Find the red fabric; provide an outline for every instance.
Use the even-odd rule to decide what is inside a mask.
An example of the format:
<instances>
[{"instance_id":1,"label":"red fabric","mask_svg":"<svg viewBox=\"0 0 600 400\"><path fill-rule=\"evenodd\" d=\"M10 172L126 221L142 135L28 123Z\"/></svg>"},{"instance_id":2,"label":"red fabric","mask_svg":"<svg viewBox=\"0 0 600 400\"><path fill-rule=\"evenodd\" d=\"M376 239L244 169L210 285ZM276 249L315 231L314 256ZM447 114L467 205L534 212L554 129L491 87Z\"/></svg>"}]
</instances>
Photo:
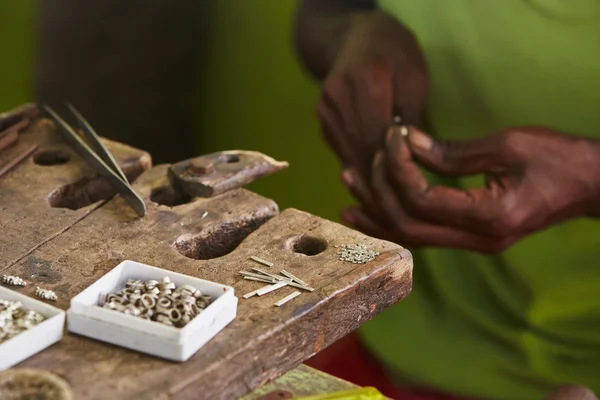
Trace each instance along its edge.
<instances>
[{"instance_id":1,"label":"red fabric","mask_svg":"<svg viewBox=\"0 0 600 400\"><path fill-rule=\"evenodd\" d=\"M422 390L417 391L402 389L389 380L380 364L370 355L360 342L356 334L350 334L332 345L306 362L307 365L360 386L369 386L377 388L384 395L395 400L460 400L450 396Z\"/></svg>"}]
</instances>

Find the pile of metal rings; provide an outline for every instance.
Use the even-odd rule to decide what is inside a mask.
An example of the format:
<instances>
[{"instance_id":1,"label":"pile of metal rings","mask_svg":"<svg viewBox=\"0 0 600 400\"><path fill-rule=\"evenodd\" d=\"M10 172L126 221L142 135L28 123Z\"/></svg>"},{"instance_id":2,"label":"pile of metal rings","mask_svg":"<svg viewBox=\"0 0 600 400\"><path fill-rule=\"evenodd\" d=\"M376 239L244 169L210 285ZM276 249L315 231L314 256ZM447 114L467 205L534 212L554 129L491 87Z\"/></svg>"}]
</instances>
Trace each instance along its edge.
<instances>
[{"instance_id":1,"label":"pile of metal rings","mask_svg":"<svg viewBox=\"0 0 600 400\"><path fill-rule=\"evenodd\" d=\"M211 296L204 295L197 289L188 285L178 287L166 276L161 281L151 280L144 282L140 280L128 280L124 288L113 294L101 293L99 301L99 306L137 317L158 322L163 324L180 328L186 325L212 302Z\"/></svg>"},{"instance_id":2,"label":"pile of metal rings","mask_svg":"<svg viewBox=\"0 0 600 400\"><path fill-rule=\"evenodd\" d=\"M18 301L10 301L0 299L0 344L35 326L45 320L44 316L34 311L24 309L22 303Z\"/></svg>"}]
</instances>

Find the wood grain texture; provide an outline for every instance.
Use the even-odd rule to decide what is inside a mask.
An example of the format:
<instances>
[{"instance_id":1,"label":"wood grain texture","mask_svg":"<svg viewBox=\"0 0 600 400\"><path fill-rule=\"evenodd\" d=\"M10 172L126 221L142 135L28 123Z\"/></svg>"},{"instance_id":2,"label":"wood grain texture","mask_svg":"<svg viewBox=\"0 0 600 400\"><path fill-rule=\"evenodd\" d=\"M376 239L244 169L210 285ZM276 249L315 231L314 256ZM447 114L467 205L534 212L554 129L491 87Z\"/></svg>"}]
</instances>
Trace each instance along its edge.
<instances>
[{"instance_id":1,"label":"wood grain texture","mask_svg":"<svg viewBox=\"0 0 600 400\"><path fill-rule=\"evenodd\" d=\"M0 267L0 272L5 269L42 243L67 229L100 206L100 199L114 197L115 191L75 154L60 138L56 133L56 127L51 120L41 119L34 123L24 132L20 134L18 143L0 154L0 167L34 144L39 144L39 152L21 164L14 170L0 179ZM132 179L151 166L151 159L149 154L122 144L106 140L104 141L117 160L129 174ZM60 165L39 165L34 161L45 154L57 154L57 152L65 153L70 160ZM50 206L54 201L59 207L61 200L79 200L80 205L95 199L91 204L76 210Z\"/></svg>"},{"instance_id":2,"label":"wood grain texture","mask_svg":"<svg viewBox=\"0 0 600 400\"><path fill-rule=\"evenodd\" d=\"M138 218L119 196L76 210L51 208L48 194L61 184L69 185L86 173L84 166L72 161L45 170L30 160L0 182L0 212L2 228L10 234L1 238L0 244L10 252L2 256L2 273L23 276L30 284L20 291L32 297L36 286L54 290L58 296L57 306L66 310L70 299L125 259L129 259L232 286L240 299L237 318L186 363L174 363L67 333L61 342L22 363L22 367L47 369L69 381L77 399L230 399L239 397L285 373L406 296L410 292L412 280L412 258L410 253L398 245L368 237L345 227L294 209L279 212L275 202L243 189L232 190L215 197L193 199L174 192L168 180L168 165L160 165L145 171L133 186L146 203L148 211L144 218ZM281 307L274 307L274 302L297 289L285 288L261 297L242 299L241 295L261 287L261 283L243 280L237 272L257 266L247 259L252 255L274 262L273 272L284 269L306 281L314 288ZM357 265L338 261L336 244L361 243L382 254L370 263ZM43 147L57 145L47 121L32 135L43 142ZM135 160L145 159L146 154L111 142L118 160L136 153ZM25 138L18 146L26 145L31 138ZM74 197L61 192L59 196Z\"/></svg>"}]
</instances>

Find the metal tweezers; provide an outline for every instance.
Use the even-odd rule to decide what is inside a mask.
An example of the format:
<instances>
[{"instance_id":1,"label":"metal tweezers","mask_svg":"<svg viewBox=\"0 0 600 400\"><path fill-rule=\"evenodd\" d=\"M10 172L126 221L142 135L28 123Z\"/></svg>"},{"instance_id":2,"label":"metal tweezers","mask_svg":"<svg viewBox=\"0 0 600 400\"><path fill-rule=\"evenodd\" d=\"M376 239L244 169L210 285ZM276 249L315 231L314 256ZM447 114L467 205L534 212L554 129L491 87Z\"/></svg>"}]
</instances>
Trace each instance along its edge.
<instances>
[{"instance_id":1,"label":"metal tweezers","mask_svg":"<svg viewBox=\"0 0 600 400\"><path fill-rule=\"evenodd\" d=\"M45 110L49 113L59 126L58 130L64 138L82 158L110 183L135 211L141 217L145 216L146 208L145 203L133 189L129 183L127 178L110 152L102 143L99 137L88 122L70 103L68 107L75 117L80 127L80 131L84 138L83 140L75 129L74 129L49 106L44 106Z\"/></svg>"}]
</instances>

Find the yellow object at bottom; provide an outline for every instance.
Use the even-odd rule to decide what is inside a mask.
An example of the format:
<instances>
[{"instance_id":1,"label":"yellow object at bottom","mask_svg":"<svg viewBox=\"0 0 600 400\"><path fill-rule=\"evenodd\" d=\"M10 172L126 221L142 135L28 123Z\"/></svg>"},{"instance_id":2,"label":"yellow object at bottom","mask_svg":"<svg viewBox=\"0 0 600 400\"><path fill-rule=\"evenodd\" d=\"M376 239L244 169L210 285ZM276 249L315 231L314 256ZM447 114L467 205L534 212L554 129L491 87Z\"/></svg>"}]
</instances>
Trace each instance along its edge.
<instances>
[{"instance_id":1,"label":"yellow object at bottom","mask_svg":"<svg viewBox=\"0 0 600 400\"><path fill-rule=\"evenodd\" d=\"M321 395L317 395L299 398L296 400L386 400L386 397L381 394L377 389L370 387L366 387L364 388Z\"/></svg>"}]
</instances>

